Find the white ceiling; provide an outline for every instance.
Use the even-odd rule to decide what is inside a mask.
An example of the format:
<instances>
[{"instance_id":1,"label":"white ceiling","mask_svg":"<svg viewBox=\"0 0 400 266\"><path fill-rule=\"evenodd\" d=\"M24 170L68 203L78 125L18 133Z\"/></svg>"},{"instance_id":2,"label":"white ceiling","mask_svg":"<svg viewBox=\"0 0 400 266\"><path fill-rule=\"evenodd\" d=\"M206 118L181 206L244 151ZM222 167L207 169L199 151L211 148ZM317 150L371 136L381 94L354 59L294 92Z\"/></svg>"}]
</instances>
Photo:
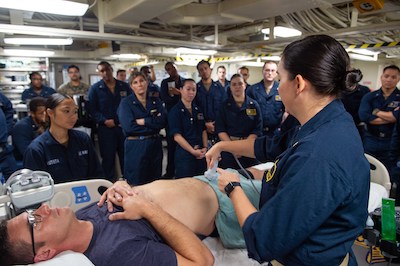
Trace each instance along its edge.
<instances>
[{"instance_id":1,"label":"white ceiling","mask_svg":"<svg viewBox=\"0 0 400 266\"><path fill-rule=\"evenodd\" d=\"M260 29L277 25L292 27L302 31L303 35L323 33L333 36L342 42L344 46L352 45L373 44L384 42L395 42L395 47L368 48L388 55L400 57L400 51L397 44L400 40L400 0L385 0L383 9L360 14L353 6L352 1L334 0L202 0L195 1L184 0L76 0L89 4L91 9L82 17L71 17L4 9L0 9L0 37L19 36L66 36L74 39L74 45L52 47L58 57L97 59L112 53L111 40L119 44L121 53L139 53L145 55L150 60L162 57L174 57L176 53L174 48L183 46L192 48L213 49L218 51L217 56L256 55L257 54L276 54L281 52L284 46L295 38L280 38L264 41ZM1 41L2 48L7 46Z\"/></svg>"}]
</instances>

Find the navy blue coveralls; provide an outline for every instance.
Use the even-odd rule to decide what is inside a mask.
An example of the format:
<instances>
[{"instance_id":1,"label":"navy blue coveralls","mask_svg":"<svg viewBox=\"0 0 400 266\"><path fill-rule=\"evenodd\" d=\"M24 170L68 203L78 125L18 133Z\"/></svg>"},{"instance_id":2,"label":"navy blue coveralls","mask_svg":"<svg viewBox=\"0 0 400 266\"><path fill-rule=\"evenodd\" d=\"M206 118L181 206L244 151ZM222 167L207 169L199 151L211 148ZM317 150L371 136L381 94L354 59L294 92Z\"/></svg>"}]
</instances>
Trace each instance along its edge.
<instances>
[{"instance_id":1,"label":"navy blue coveralls","mask_svg":"<svg viewBox=\"0 0 400 266\"><path fill-rule=\"evenodd\" d=\"M400 106L400 91L396 88L386 100L383 95L382 89L371 92L365 95L362 99L359 110L359 116L361 120L367 124L367 130L364 136L364 146L365 152L375 157L383 163L389 171L392 167L389 154L392 134L395 123L391 123L379 125L373 125L369 122L377 118L377 116L372 114L375 109L392 112L395 117L396 117L399 110L393 111Z\"/></svg>"},{"instance_id":2,"label":"navy blue coveralls","mask_svg":"<svg viewBox=\"0 0 400 266\"><path fill-rule=\"evenodd\" d=\"M50 173L55 183L59 183L80 180L85 180L97 177L103 177L103 172L91 140L89 136L83 132L72 129L68 131L69 138L67 146L59 143L51 134L48 130L32 141L24 154L23 165L26 168L33 170L40 170Z\"/></svg>"},{"instance_id":3,"label":"navy blue coveralls","mask_svg":"<svg viewBox=\"0 0 400 266\"><path fill-rule=\"evenodd\" d=\"M222 105L222 103L227 97L227 96L224 90L217 82L213 81L208 91L206 89L201 80L197 84L197 92L195 100L197 106L202 110L204 114L205 122L215 122L216 117L218 112ZM216 134L212 134L208 133L208 140L213 144L218 141L218 137Z\"/></svg>"},{"instance_id":4,"label":"navy blue coveralls","mask_svg":"<svg viewBox=\"0 0 400 266\"><path fill-rule=\"evenodd\" d=\"M165 127L167 116L165 109L162 102L159 98L147 97L145 109L134 93L129 96L122 100L118 110L118 114L123 131L126 137L125 142L125 161L124 176L130 184L137 185L145 184L160 178L162 173L162 160L163 156L161 139L159 135L160 130ZM136 124L136 120L144 118L145 122L144 126Z\"/></svg>"},{"instance_id":5,"label":"navy blue coveralls","mask_svg":"<svg viewBox=\"0 0 400 266\"><path fill-rule=\"evenodd\" d=\"M390 173L390 175L393 181L397 184L396 195L396 206L400 206L400 151L400 112L396 112L396 121L391 140L390 149L390 158L392 166L392 168L388 169Z\"/></svg>"},{"instance_id":6,"label":"navy blue coveralls","mask_svg":"<svg viewBox=\"0 0 400 266\"><path fill-rule=\"evenodd\" d=\"M224 88L225 93L227 93L229 89L230 85L230 81L226 79L225 81L225 85L221 85L223 84L218 80L215 82L219 84L217 85L220 85L220 87Z\"/></svg>"},{"instance_id":7,"label":"navy blue coveralls","mask_svg":"<svg viewBox=\"0 0 400 266\"><path fill-rule=\"evenodd\" d=\"M5 117L7 128L6 127L7 131L6 130L7 135L11 134L12 129L14 125L14 120L13 115L14 117L14 111L13 106L11 102L5 95L0 92L0 107Z\"/></svg>"},{"instance_id":8,"label":"navy blue coveralls","mask_svg":"<svg viewBox=\"0 0 400 266\"><path fill-rule=\"evenodd\" d=\"M271 137L275 135L278 128L279 128L285 109L278 92L279 83L275 81L268 95L266 92L266 89L264 85L264 81L263 80L246 89L246 94L253 99L257 101L260 106L262 114L263 124L263 134Z\"/></svg>"},{"instance_id":9,"label":"navy blue coveralls","mask_svg":"<svg viewBox=\"0 0 400 266\"><path fill-rule=\"evenodd\" d=\"M194 148L202 149L203 147L202 133L206 130L205 126L204 115L198 106L192 102L192 114L185 107L182 101L179 101L172 109L168 115L169 127L169 133L173 139L175 134L179 134ZM175 178L188 177L203 174L206 169L206 163L205 158L201 159L197 159L190 153L184 149L178 144L175 153Z\"/></svg>"},{"instance_id":10,"label":"navy blue coveralls","mask_svg":"<svg viewBox=\"0 0 400 266\"><path fill-rule=\"evenodd\" d=\"M364 155L362 143L351 116L346 112L340 100L334 100L299 129L287 150L277 157L272 168L264 174L260 199L260 211L252 214L247 218L243 226L243 232L249 256L260 262L265 261L277 260L284 265L340 265L347 253L351 254L349 265L357 265L351 250L354 241L364 229L366 222L370 180L370 166ZM268 151L272 151L270 139L266 136L257 139L254 145L256 158L263 161L269 157Z\"/></svg>"},{"instance_id":11,"label":"navy blue coveralls","mask_svg":"<svg viewBox=\"0 0 400 266\"><path fill-rule=\"evenodd\" d=\"M165 105L167 112L169 113L173 106L177 104L180 99L180 95L171 94L169 93L168 82L175 82L175 87L178 89L182 88L185 79L182 77L180 75L177 83L173 78L169 77L165 79L161 82L161 92L160 96ZM176 146L177 145L173 138L169 133L169 125L168 127L169 122L167 120L166 134L167 134L166 138L167 142L167 164L165 177L173 177L175 172L175 163L174 161Z\"/></svg>"},{"instance_id":12,"label":"navy blue coveralls","mask_svg":"<svg viewBox=\"0 0 400 266\"><path fill-rule=\"evenodd\" d=\"M361 102L363 96L370 92L370 90L368 87L361 85L358 84L355 89L354 91L348 92L343 94L341 99L343 103L346 110L350 113L359 132L361 137L363 138L365 129L365 126L360 124L361 121L358 113Z\"/></svg>"},{"instance_id":13,"label":"navy blue coveralls","mask_svg":"<svg viewBox=\"0 0 400 266\"><path fill-rule=\"evenodd\" d=\"M250 134L254 134L258 136L262 135L262 120L260 108L257 102L246 95L245 100L241 107L237 105L231 93L228 93L228 99L224 100L223 106L217 115L216 124L216 133L218 134L225 131L232 140L246 139ZM225 152L221 152L221 160L218 166L222 168L228 168L239 169L239 166L231 153ZM255 158L241 157L239 160L243 167L246 168L259 163Z\"/></svg>"},{"instance_id":14,"label":"navy blue coveralls","mask_svg":"<svg viewBox=\"0 0 400 266\"><path fill-rule=\"evenodd\" d=\"M8 128L5 115L2 108L0 108L0 173L1 171L6 179L11 175L11 174L17 170L16 162L14 157L13 154L13 149L11 145L8 145L7 141L8 137Z\"/></svg>"},{"instance_id":15,"label":"navy blue coveralls","mask_svg":"<svg viewBox=\"0 0 400 266\"><path fill-rule=\"evenodd\" d=\"M102 79L91 87L89 93L89 100L90 110L92 114L92 117L98 125L97 131L101 157L102 157L102 165L106 178L111 181L115 181L115 156L118 152L121 170L124 169L124 142L125 138L123 134L122 129L119 125L120 123L117 113L117 110L122 99L128 96L132 92L128 84L122 81L116 80L115 89L113 94ZM112 128L107 127L104 122L109 119L113 119L116 126Z\"/></svg>"},{"instance_id":16,"label":"navy blue coveralls","mask_svg":"<svg viewBox=\"0 0 400 266\"><path fill-rule=\"evenodd\" d=\"M25 103L26 101L31 99L35 97L41 97L48 98L48 97L56 92L53 88L46 86L42 85L40 93L38 95L32 87L29 88L24 90L21 96L21 101Z\"/></svg>"},{"instance_id":17,"label":"navy blue coveralls","mask_svg":"<svg viewBox=\"0 0 400 266\"><path fill-rule=\"evenodd\" d=\"M14 155L17 161L22 161L23 155L30 144L40 133L37 132L38 128L34 122L31 116L27 116L17 122L14 127L11 134L12 136L12 141L14 148Z\"/></svg>"}]
</instances>

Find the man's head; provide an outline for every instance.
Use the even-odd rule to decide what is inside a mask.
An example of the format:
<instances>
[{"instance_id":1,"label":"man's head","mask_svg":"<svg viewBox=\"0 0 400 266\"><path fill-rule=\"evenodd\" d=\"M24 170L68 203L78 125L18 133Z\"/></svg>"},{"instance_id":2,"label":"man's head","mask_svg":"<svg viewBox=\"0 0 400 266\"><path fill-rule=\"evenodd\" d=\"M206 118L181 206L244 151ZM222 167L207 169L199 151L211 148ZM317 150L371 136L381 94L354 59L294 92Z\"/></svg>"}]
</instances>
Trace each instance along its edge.
<instances>
[{"instance_id":1,"label":"man's head","mask_svg":"<svg viewBox=\"0 0 400 266\"><path fill-rule=\"evenodd\" d=\"M113 69L109 63L105 61L101 61L97 66L97 71L104 81L108 82L114 79L113 76Z\"/></svg>"},{"instance_id":2,"label":"man's head","mask_svg":"<svg viewBox=\"0 0 400 266\"><path fill-rule=\"evenodd\" d=\"M122 81L126 81L126 70L122 69L118 69L117 72L116 77L117 79Z\"/></svg>"},{"instance_id":3,"label":"man's head","mask_svg":"<svg viewBox=\"0 0 400 266\"><path fill-rule=\"evenodd\" d=\"M197 69L200 76L202 80L207 80L211 78L211 74L212 70L211 71L210 63L208 61L202 60L197 64Z\"/></svg>"},{"instance_id":4,"label":"man's head","mask_svg":"<svg viewBox=\"0 0 400 266\"><path fill-rule=\"evenodd\" d=\"M263 74L264 82L273 82L275 79L277 75L277 65L275 62L271 61L267 61L264 63L263 70Z\"/></svg>"},{"instance_id":5,"label":"man's head","mask_svg":"<svg viewBox=\"0 0 400 266\"><path fill-rule=\"evenodd\" d=\"M50 209L47 205L43 205L34 212L25 212L6 222L2 222L0 226L0 252L2 255L0 261L2 265L12 264L25 264L48 260L63 251L74 248L71 244L70 233L74 230L73 226L78 221L70 208L60 208ZM74 240L79 242L79 239Z\"/></svg>"},{"instance_id":6,"label":"man's head","mask_svg":"<svg viewBox=\"0 0 400 266\"><path fill-rule=\"evenodd\" d=\"M400 79L400 68L395 65L390 65L385 67L381 76L381 78L382 88L385 89L392 90L396 88L397 83L399 83Z\"/></svg>"},{"instance_id":7,"label":"man's head","mask_svg":"<svg viewBox=\"0 0 400 266\"><path fill-rule=\"evenodd\" d=\"M249 73L249 69L247 67L243 66L238 69L238 74L240 74L243 78L246 84L247 84L247 81L250 75Z\"/></svg>"},{"instance_id":8,"label":"man's head","mask_svg":"<svg viewBox=\"0 0 400 266\"><path fill-rule=\"evenodd\" d=\"M42 85L42 81L43 81L42 75L40 73L35 71L35 72L30 73L29 77L31 81L31 84L34 89L41 89Z\"/></svg>"},{"instance_id":9,"label":"man's head","mask_svg":"<svg viewBox=\"0 0 400 266\"><path fill-rule=\"evenodd\" d=\"M143 66L140 68L140 72L144 74L147 79L150 79L151 75L151 70L149 66Z\"/></svg>"},{"instance_id":10,"label":"man's head","mask_svg":"<svg viewBox=\"0 0 400 266\"><path fill-rule=\"evenodd\" d=\"M170 61L165 64L165 70L171 78L176 78L178 75L177 68L175 64L172 62Z\"/></svg>"},{"instance_id":11,"label":"man's head","mask_svg":"<svg viewBox=\"0 0 400 266\"><path fill-rule=\"evenodd\" d=\"M226 78L226 68L223 66L219 66L217 69L217 75L219 80L225 80Z\"/></svg>"},{"instance_id":12,"label":"man's head","mask_svg":"<svg viewBox=\"0 0 400 266\"><path fill-rule=\"evenodd\" d=\"M71 81L76 81L74 82L80 81L80 71L78 66L74 65L69 65L67 69L68 75Z\"/></svg>"},{"instance_id":13,"label":"man's head","mask_svg":"<svg viewBox=\"0 0 400 266\"><path fill-rule=\"evenodd\" d=\"M29 103L29 106L30 114L32 118L36 125L42 124L46 122L46 99L42 97L33 97Z\"/></svg>"}]
</instances>

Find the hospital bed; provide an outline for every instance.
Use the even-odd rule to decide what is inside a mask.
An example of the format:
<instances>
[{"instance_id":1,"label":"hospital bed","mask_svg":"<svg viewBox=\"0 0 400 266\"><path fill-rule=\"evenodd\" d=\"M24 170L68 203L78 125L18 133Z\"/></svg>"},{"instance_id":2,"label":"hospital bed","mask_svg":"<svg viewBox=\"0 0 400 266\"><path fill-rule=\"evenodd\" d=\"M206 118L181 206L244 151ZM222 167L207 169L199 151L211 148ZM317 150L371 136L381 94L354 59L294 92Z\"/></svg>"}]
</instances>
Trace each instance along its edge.
<instances>
[{"instance_id":1,"label":"hospital bed","mask_svg":"<svg viewBox=\"0 0 400 266\"><path fill-rule=\"evenodd\" d=\"M24 173L24 169L16 180L20 182L7 182L4 189L8 189L6 195L0 196L0 220L9 218L16 214L17 210L12 210L7 206L11 201L16 209L45 202L52 207L71 207L74 211L84 207L93 202L97 202L106 188L113 184L109 181L100 179L70 182L59 184L54 184L49 174L45 172L35 171L36 176L29 172ZM202 242L209 247L215 258L215 265L221 266L250 265L261 265L257 262L248 258L246 249L225 249L218 237L207 237ZM366 156L371 165L371 182L370 199L368 208L369 212L380 206L382 197L388 197L391 186L389 176L386 169L380 162L371 156L367 155ZM83 254L70 251L65 251L48 261L37 263L34 266L78 265L87 266L94 266ZM273 163L267 163L255 167L262 170L272 167Z\"/></svg>"}]
</instances>

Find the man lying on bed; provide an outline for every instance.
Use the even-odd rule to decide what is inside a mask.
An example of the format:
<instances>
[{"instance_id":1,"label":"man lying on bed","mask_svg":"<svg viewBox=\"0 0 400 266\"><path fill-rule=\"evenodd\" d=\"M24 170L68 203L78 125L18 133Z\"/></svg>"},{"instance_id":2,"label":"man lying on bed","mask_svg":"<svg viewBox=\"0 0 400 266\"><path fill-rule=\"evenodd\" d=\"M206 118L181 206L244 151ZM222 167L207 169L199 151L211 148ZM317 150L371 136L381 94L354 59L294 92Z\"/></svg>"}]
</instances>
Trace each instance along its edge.
<instances>
[{"instance_id":1,"label":"man lying on bed","mask_svg":"<svg viewBox=\"0 0 400 266\"><path fill-rule=\"evenodd\" d=\"M217 182L210 182L202 176L194 178L187 178L175 180L161 180L131 189L127 182L119 181L105 193L98 206L94 204L80 210L75 214L68 208L60 208L50 209L47 205L43 205L32 214L24 213L0 225L0 265L23 264L48 260L63 251L68 250L84 253L96 266L101 265L213 265L212 254L193 232L204 236L211 234L217 225L222 242L228 247L245 247L241 230L229 198L218 190ZM259 199L249 180L243 180L242 185L250 198L252 194L256 207ZM112 202L124 209L110 214ZM106 197L110 203L103 205ZM260 185L256 182L259 190ZM124 197L120 200L119 195Z\"/></svg>"}]
</instances>

